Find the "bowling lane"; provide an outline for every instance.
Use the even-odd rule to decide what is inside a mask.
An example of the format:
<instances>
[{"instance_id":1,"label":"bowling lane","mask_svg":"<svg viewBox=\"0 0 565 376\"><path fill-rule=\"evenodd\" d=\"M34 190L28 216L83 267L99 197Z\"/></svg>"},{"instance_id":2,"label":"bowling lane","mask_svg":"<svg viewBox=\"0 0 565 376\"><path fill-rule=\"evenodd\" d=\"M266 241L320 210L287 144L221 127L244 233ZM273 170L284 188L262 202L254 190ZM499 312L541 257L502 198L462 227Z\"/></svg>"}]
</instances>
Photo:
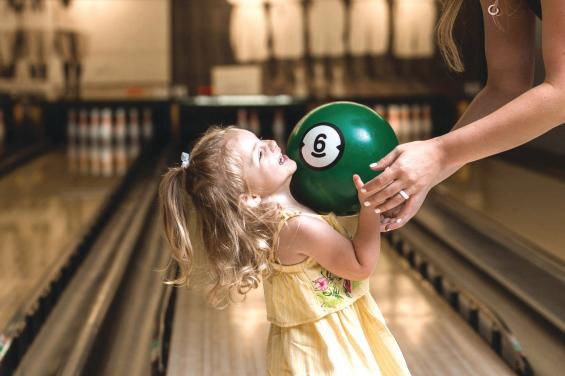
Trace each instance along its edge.
<instances>
[{"instance_id":1,"label":"bowling lane","mask_svg":"<svg viewBox=\"0 0 565 376\"><path fill-rule=\"evenodd\" d=\"M67 165L67 157L64 150L51 152L23 166L0 179L0 331L4 330L7 322L37 288L49 282L44 279L51 265L57 261L84 231L103 204L108 195L116 188L121 178L117 177L102 178L90 176L71 174Z\"/></svg>"},{"instance_id":2,"label":"bowling lane","mask_svg":"<svg viewBox=\"0 0 565 376\"><path fill-rule=\"evenodd\" d=\"M371 279L371 291L381 309L389 327L397 340L413 375L510 375L514 374L471 328L431 289L422 284L413 273L409 272L391 248L383 241L384 248L378 265ZM266 373L265 352L269 325L266 319L263 296L260 289L253 291L242 304L233 305L221 312L206 305L203 289L194 288L189 290L183 289L178 290L167 375L258 375Z\"/></svg>"},{"instance_id":3,"label":"bowling lane","mask_svg":"<svg viewBox=\"0 0 565 376\"><path fill-rule=\"evenodd\" d=\"M474 209L480 213L513 233L516 237L521 238L533 245L539 252L565 266L565 233L564 229L565 217L565 181L555 178L494 158L490 158L466 166L439 186L438 190Z\"/></svg>"}]
</instances>

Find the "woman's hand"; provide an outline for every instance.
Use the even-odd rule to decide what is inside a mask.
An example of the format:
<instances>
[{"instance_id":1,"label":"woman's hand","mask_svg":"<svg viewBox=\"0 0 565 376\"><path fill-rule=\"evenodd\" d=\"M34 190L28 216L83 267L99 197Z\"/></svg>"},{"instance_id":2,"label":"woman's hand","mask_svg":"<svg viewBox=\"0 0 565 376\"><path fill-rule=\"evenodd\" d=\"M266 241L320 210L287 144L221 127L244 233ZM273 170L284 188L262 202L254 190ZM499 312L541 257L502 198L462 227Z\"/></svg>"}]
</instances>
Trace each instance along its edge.
<instances>
[{"instance_id":1,"label":"woman's hand","mask_svg":"<svg viewBox=\"0 0 565 376\"><path fill-rule=\"evenodd\" d=\"M438 143L434 139L423 141L418 141L400 145L378 162L370 165L372 170L384 170L381 174L362 186L366 193L364 197L371 207L375 207L383 216L380 228L386 232L400 227L415 215L421 206L430 189L446 177L444 172L446 168L444 164L445 159Z\"/></svg>"}]
</instances>

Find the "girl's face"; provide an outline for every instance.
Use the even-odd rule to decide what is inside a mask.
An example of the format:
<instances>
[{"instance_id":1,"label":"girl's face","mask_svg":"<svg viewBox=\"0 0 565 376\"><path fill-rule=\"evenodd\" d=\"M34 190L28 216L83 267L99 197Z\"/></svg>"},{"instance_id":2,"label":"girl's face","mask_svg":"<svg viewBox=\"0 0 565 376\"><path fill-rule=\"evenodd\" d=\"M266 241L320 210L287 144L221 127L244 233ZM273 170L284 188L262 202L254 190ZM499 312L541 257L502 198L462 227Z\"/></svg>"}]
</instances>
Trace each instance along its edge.
<instances>
[{"instance_id":1,"label":"girl's face","mask_svg":"<svg viewBox=\"0 0 565 376\"><path fill-rule=\"evenodd\" d=\"M265 197L288 188L292 175L296 170L297 166L295 162L282 153L276 142L272 140L260 140L253 133L246 130L238 129L228 131L226 144L228 149L238 154L242 161L242 167L245 180L251 192L260 196Z\"/></svg>"}]
</instances>

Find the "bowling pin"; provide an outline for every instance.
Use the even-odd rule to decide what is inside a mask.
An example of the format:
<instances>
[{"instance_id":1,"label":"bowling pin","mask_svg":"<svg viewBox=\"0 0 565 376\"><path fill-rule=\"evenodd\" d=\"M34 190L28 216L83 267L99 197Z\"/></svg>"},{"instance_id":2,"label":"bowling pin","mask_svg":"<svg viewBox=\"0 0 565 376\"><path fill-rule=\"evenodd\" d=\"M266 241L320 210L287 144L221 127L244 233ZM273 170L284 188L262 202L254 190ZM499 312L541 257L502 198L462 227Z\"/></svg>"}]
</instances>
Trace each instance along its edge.
<instances>
[{"instance_id":1,"label":"bowling pin","mask_svg":"<svg viewBox=\"0 0 565 376\"><path fill-rule=\"evenodd\" d=\"M132 141L134 140L139 141L140 134L139 113L138 109L134 108L131 108L129 114L129 125L127 131L129 140Z\"/></svg>"},{"instance_id":2,"label":"bowling pin","mask_svg":"<svg viewBox=\"0 0 565 376\"><path fill-rule=\"evenodd\" d=\"M382 104L376 104L373 109L374 109L374 111L378 113L383 119L387 120L386 113L386 107Z\"/></svg>"},{"instance_id":3,"label":"bowling pin","mask_svg":"<svg viewBox=\"0 0 565 376\"><path fill-rule=\"evenodd\" d=\"M247 117L248 117L246 109L240 108L242 109L238 109L237 114L237 126L242 129L249 129L250 127L248 123Z\"/></svg>"},{"instance_id":4,"label":"bowling pin","mask_svg":"<svg viewBox=\"0 0 565 376\"><path fill-rule=\"evenodd\" d=\"M77 114L75 109L69 109L67 113L67 124L66 128L67 134L67 161L70 173L73 174L78 170L78 152L77 148L78 142L78 137Z\"/></svg>"},{"instance_id":5,"label":"bowling pin","mask_svg":"<svg viewBox=\"0 0 565 376\"><path fill-rule=\"evenodd\" d=\"M128 131L129 135L128 158L130 162L136 159L140 152L140 134L139 113L138 109L132 108L130 111L130 115Z\"/></svg>"},{"instance_id":6,"label":"bowling pin","mask_svg":"<svg viewBox=\"0 0 565 376\"><path fill-rule=\"evenodd\" d=\"M91 143L98 143L99 141L101 132L100 131L101 126L100 121L100 112L97 108L93 108L90 112L89 136L89 139Z\"/></svg>"},{"instance_id":7,"label":"bowling pin","mask_svg":"<svg viewBox=\"0 0 565 376\"><path fill-rule=\"evenodd\" d=\"M91 110L90 117L90 139L89 148L90 170L90 174L94 176L99 176L101 169L101 163L99 149L100 136L101 134L100 130L101 126L100 121L100 113L98 109L95 108Z\"/></svg>"},{"instance_id":8,"label":"bowling pin","mask_svg":"<svg viewBox=\"0 0 565 376\"><path fill-rule=\"evenodd\" d=\"M123 108L118 108L116 112L116 118L114 132L114 137L116 141L116 143L125 143L126 137L126 116L125 109Z\"/></svg>"},{"instance_id":9,"label":"bowling pin","mask_svg":"<svg viewBox=\"0 0 565 376\"><path fill-rule=\"evenodd\" d=\"M284 118L283 111L279 109L275 111L272 127L272 131L274 139L277 143L283 152L285 152L286 146L286 141L285 136L286 130L286 126L284 122Z\"/></svg>"},{"instance_id":10,"label":"bowling pin","mask_svg":"<svg viewBox=\"0 0 565 376\"><path fill-rule=\"evenodd\" d=\"M261 127L259 118L258 113L256 110L251 112L250 123L249 122L250 127L250 131L254 133L257 137L260 137L261 133Z\"/></svg>"},{"instance_id":11,"label":"bowling pin","mask_svg":"<svg viewBox=\"0 0 565 376\"><path fill-rule=\"evenodd\" d=\"M409 107L406 103L400 106L400 117L399 115L400 121L399 132L400 136L399 138L401 139L400 143L410 142L411 136L411 127L409 115Z\"/></svg>"},{"instance_id":12,"label":"bowling pin","mask_svg":"<svg viewBox=\"0 0 565 376\"><path fill-rule=\"evenodd\" d=\"M127 153L126 141L127 139L126 112L124 108L118 108L116 112L116 119L115 123L114 134L115 144L113 150L113 154L115 169L115 173L119 176L123 176L127 169L128 160Z\"/></svg>"},{"instance_id":13,"label":"bowling pin","mask_svg":"<svg viewBox=\"0 0 565 376\"><path fill-rule=\"evenodd\" d=\"M152 110L149 108L145 108L143 112L143 138L145 142L147 142L151 140L153 136L153 127Z\"/></svg>"},{"instance_id":14,"label":"bowling pin","mask_svg":"<svg viewBox=\"0 0 565 376\"><path fill-rule=\"evenodd\" d=\"M100 126L100 142L103 146L108 145L112 143L113 130L112 123L112 114L110 108L105 108L102 112L102 116Z\"/></svg>"},{"instance_id":15,"label":"bowling pin","mask_svg":"<svg viewBox=\"0 0 565 376\"><path fill-rule=\"evenodd\" d=\"M399 140L399 143L403 143L400 139L399 129L400 125L400 118L399 109L398 105L394 104L390 104L388 107L388 121L389 123L396 135Z\"/></svg>"}]
</instances>

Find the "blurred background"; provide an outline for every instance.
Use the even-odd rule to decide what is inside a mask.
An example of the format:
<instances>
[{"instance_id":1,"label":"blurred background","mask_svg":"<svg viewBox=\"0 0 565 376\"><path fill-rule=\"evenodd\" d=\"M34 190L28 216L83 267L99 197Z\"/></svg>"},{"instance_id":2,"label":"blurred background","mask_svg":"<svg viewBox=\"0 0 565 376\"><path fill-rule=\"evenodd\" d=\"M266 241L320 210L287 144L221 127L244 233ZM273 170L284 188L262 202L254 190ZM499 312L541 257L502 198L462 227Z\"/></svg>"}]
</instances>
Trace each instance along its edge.
<instances>
[{"instance_id":1,"label":"blurred background","mask_svg":"<svg viewBox=\"0 0 565 376\"><path fill-rule=\"evenodd\" d=\"M156 199L157 183L167 166L179 164L180 152L211 124L237 125L284 145L292 128L308 110L333 100L351 100L370 106L389 121L401 143L431 138L448 132L486 81L481 9L478 1L465 1L454 32L467 69L462 75L449 71L439 55L434 31L442 6L437 0L0 0L0 375L247 374L265 374L265 344L268 328L261 291L253 292L244 303L219 312L207 307L201 291L172 289L160 282L168 251L162 236ZM373 277L372 291L414 375L560 374L565 350L565 130L558 128L517 149L466 166L432 191L418 215L403 228L386 235L383 259ZM540 83L544 77L539 25L535 80Z\"/></svg>"}]
</instances>

